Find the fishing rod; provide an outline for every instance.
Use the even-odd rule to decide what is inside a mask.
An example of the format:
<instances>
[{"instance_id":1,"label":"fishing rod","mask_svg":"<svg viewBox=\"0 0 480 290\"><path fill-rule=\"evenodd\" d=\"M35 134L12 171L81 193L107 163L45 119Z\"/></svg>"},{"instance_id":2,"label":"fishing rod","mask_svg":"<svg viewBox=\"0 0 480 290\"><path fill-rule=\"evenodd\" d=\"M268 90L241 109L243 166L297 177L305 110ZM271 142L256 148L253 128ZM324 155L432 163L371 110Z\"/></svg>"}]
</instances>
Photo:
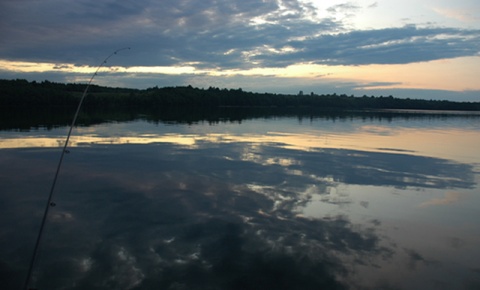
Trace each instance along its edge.
<instances>
[{"instance_id":1,"label":"fishing rod","mask_svg":"<svg viewBox=\"0 0 480 290\"><path fill-rule=\"evenodd\" d=\"M52 201L53 195L58 177L65 154L70 152L67 149L67 148L73 128L75 125L80 110L89 88L93 80L101 68L106 64L108 59L115 55L120 51L130 49L130 47L124 47L117 50L113 52L102 61L94 73L91 77L86 87L80 100L75 113L66 138L53 181L51 187L45 208L42 220L29 266L27 275L24 286L23 290L29 290L28 286L29 286L34 266L38 253L38 251L43 233L50 207L54 207L56 204Z\"/></svg>"}]
</instances>

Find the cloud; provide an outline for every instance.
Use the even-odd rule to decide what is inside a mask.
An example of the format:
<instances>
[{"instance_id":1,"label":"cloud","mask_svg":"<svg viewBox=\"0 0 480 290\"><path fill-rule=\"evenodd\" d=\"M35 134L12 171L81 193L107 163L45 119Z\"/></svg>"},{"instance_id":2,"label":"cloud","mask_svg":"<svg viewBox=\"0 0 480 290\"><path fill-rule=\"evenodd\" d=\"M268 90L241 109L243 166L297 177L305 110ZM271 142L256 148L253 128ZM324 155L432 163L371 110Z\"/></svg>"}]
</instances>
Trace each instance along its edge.
<instances>
[{"instance_id":1,"label":"cloud","mask_svg":"<svg viewBox=\"0 0 480 290\"><path fill-rule=\"evenodd\" d=\"M339 12L348 14L358 10L361 8L359 6L351 3L341 3L343 4L338 4L327 8L327 11L331 13L339 13Z\"/></svg>"},{"instance_id":2,"label":"cloud","mask_svg":"<svg viewBox=\"0 0 480 290\"><path fill-rule=\"evenodd\" d=\"M118 60L119 64L126 66L139 65L165 66L191 63L200 68L214 68L218 69L264 67L285 67L299 62L348 65L371 64L406 63L474 55L478 52L480 41L480 31L448 28L420 28L412 25L403 27L372 30L351 31L340 21L330 17L319 18L317 7L297 0L269 1L191 1L187 0L158 2L150 0L124 2L84 0L66 4L60 0L36 1L25 0L2 3L0 34L5 44L0 49L0 59L74 63L94 65L100 57L119 47L131 46L133 52L126 58ZM326 9L333 13L351 13L361 8L353 4L339 4Z\"/></svg>"},{"instance_id":3,"label":"cloud","mask_svg":"<svg viewBox=\"0 0 480 290\"><path fill-rule=\"evenodd\" d=\"M416 270L418 264L431 265L439 265L439 262L431 260L428 260L425 258L419 253L413 249L410 249L404 248L405 253L406 252L408 259L408 269L412 270Z\"/></svg>"},{"instance_id":4,"label":"cloud","mask_svg":"<svg viewBox=\"0 0 480 290\"><path fill-rule=\"evenodd\" d=\"M269 54L259 55L258 59L263 61L266 66L288 65L296 61L310 62L318 64L341 65L388 64L400 64L427 61L446 58L477 55L480 42L480 30L472 31L444 28L418 28L414 26L405 26L400 28L391 28L376 30L355 31L334 35L322 35L304 40L287 42L286 44L294 48L295 52L287 54Z\"/></svg>"}]
</instances>

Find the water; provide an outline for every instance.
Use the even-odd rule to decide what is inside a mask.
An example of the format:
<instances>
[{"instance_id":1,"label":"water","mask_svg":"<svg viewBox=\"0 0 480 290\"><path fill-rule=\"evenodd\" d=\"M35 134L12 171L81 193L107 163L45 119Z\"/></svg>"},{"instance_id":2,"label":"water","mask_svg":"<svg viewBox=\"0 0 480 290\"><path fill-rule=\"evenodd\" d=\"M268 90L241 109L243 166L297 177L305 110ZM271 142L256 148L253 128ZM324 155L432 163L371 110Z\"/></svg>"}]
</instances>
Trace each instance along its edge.
<instances>
[{"instance_id":1,"label":"water","mask_svg":"<svg viewBox=\"0 0 480 290\"><path fill-rule=\"evenodd\" d=\"M480 198L479 186L480 158L480 115L391 115L349 114L338 116L276 116L210 121L197 120L185 122L157 120L141 115L122 121L98 122L75 128L54 195L55 207L51 209L33 279L37 289L321 289L480 289ZM12 128L0 131L0 276L4 289L20 289L24 279L67 127L42 125L20 130Z\"/></svg>"}]
</instances>

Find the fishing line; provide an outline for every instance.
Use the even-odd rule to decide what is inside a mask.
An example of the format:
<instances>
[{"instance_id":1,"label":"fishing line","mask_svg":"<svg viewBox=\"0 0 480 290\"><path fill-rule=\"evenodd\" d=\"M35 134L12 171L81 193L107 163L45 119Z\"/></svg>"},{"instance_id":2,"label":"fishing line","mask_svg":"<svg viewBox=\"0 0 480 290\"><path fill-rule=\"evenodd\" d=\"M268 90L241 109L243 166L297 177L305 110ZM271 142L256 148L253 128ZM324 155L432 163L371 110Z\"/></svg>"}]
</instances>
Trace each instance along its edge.
<instances>
[{"instance_id":1,"label":"fishing line","mask_svg":"<svg viewBox=\"0 0 480 290\"><path fill-rule=\"evenodd\" d=\"M126 47L117 50L113 52L107 57L103 61L98 67L90 79L86 88L85 89L78 105L71 124L67 135L56 171L51 187L48 198L45 208L40 228L37 237L34 249L29 266L27 276L24 287L25 290L29 290L28 286L30 282L34 265L36 261L37 255L47 218L50 207L54 207L56 204L52 200L54 191L58 177L64 157L65 153L69 153L67 148L73 128L74 127L83 102L90 86L93 80L102 66L107 63L107 60L114 55L115 55L120 51L130 49L130 47Z\"/></svg>"}]
</instances>

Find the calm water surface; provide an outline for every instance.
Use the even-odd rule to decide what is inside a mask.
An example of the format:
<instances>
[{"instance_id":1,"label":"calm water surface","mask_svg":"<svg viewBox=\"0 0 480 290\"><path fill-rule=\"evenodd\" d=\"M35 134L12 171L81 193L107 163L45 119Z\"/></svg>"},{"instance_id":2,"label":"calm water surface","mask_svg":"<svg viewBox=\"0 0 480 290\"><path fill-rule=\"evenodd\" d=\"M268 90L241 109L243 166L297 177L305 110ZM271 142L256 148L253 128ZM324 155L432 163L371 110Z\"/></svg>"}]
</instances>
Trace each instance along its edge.
<instances>
[{"instance_id":1,"label":"calm water surface","mask_svg":"<svg viewBox=\"0 0 480 290\"><path fill-rule=\"evenodd\" d=\"M54 195L55 207L51 209L33 279L37 289L480 289L480 117L416 115L411 118L346 117L342 118L306 118L290 117L260 118L231 122L199 122L190 124L153 122L140 117L130 122L112 122L75 128L71 141L71 153L66 155ZM0 131L0 277L5 289L18 289L22 286L60 153L68 127L48 129Z\"/></svg>"}]
</instances>

